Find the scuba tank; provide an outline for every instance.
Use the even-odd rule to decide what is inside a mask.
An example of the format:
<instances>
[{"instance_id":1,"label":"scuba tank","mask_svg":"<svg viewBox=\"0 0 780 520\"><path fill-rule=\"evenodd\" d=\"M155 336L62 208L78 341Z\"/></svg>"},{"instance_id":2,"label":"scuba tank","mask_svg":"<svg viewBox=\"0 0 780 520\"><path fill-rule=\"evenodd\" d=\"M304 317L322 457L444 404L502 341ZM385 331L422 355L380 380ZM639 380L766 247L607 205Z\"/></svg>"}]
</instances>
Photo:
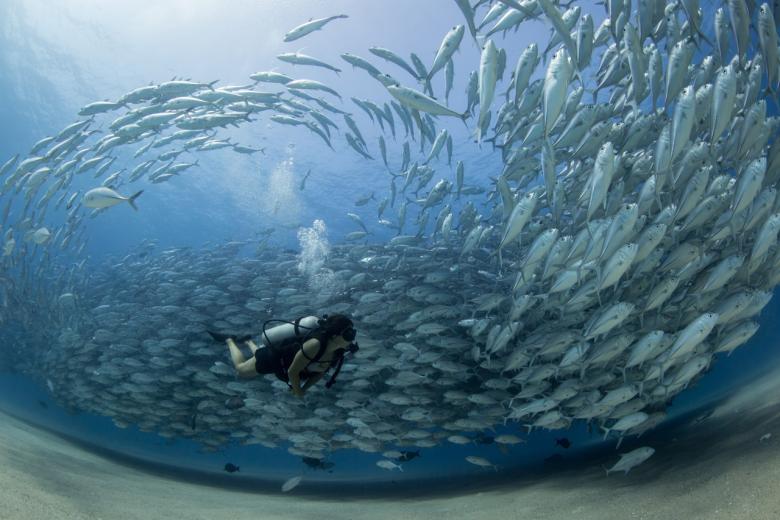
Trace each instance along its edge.
<instances>
[{"instance_id":1,"label":"scuba tank","mask_svg":"<svg viewBox=\"0 0 780 520\"><path fill-rule=\"evenodd\" d=\"M297 338L303 339L313 331L319 328L320 322L320 318L313 316L298 318L294 322L289 322L285 320L269 320L264 323L261 336L261 340L265 346L273 349L278 346L284 344L289 340ZM268 329L268 323L280 322L280 324Z\"/></svg>"}]
</instances>

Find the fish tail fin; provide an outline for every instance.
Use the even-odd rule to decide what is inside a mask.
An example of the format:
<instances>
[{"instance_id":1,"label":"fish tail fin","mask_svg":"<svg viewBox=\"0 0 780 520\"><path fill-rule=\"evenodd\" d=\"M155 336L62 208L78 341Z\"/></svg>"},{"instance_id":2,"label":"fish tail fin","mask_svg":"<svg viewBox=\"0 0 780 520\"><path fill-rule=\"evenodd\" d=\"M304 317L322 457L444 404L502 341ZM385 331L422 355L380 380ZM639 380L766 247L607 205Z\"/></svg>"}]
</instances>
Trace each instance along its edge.
<instances>
[{"instance_id":1,"label":"fish tail fin","mask_svg":"<svg viewBox=\"0 0 780 520\"><path fill-rule=\"evenodd\" d=\"M429 72L426 76L419 79L420 82L423 83L425 91L429 91L431 92L430 96L434 97L433 94L432 90L431 81L433 74L429 70Z\"/></svg>"},{"instance_id":2,"label":"fish tail fin","mask_svg":"<svg viewBox=\"0 0 780 520\"><path fill-rule=\"evenodd\" d=\"M424 88L424 92L427 92L430 97L434 99L437 99L433 90L432 85L430 80L432 76L427 76L421 80L423 82Z\"/></svg>"},{"instance_id":3,"label":"fish tail fin","mask_svg":"<svg viewBox=\"0 0 780 520\"><path fill-rule=\"evenodd\" d=\"M641 114L639 103L635 100L637 99L631 99L628 104L631 109L631 114L635 116L637 116Z\"/></svg>"},{"instance_id":4,"label":"fish tail fin","mask_svg":"<svg viewBox=\"0 0 780 520\"><path fill-rule=\"evenodd\" d=\"M585 80L583 76L583 71L578 68L577 66L574 72L574 79L576 79L584 89L585 87Z\"/></svg>"},{"instance_id":5,"label":"fish tail fin","mask_svg":"<svg viewBox=\"0 0 780 520\"><path fill-rule=\"evenodd\" d=\"M462 113L459 117L463 123L466 128L468 129L467 119L472 115L470 111L466 109L466 111Z\"/></svg>"},{"instance_id":6,"label":"fish tail fin","mask_svg":"<svg viewBox=\"0 0 780 520\"><path fill-rule=\"evenodd\" d=\"M689 17L688 21L691 28L691 36L697 49L697 50L701 51L702 49L697 38L694 37L694 32L700 38L704 40L711 48L715 48L714 47L713 43L701 29L700 25L692 23Z\"/></svg>"},{"instance_id":7,"label":"fish tail fin","mask_svg":"<svg viewBox=\"0 0 780 520\"><path fill-rule=\"evenodd\" d=\"M135 203L135 199L139 197L143 192L145 190L141 190L139 191L128 198L128 202L135 211L138 211L138 208Z\"/></svg>"}]
</instances>

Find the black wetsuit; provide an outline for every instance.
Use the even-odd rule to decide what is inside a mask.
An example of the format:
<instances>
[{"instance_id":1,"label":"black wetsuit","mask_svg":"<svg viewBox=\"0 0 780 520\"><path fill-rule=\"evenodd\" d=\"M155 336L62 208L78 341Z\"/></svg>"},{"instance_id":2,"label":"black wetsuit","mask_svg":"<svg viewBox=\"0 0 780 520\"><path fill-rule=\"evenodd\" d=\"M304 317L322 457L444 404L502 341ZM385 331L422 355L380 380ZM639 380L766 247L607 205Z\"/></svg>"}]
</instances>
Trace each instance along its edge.
<instances>
[{"instance_id":1,"label":"black wetsuit","mask_svg":"<svg viewBox=\"0 0 780 520\"><path fill-rule=\"evenodd\" d=\"M256 371L260 374L274 374L281 380L285 382L290 382L287 373L295 357L302 347L302 343L300 338L291 338L287 343L270 347L258 348L255 352L255 361ZM311 371L306 368L300 372L300 379L304 380L320 373ZM306 339L317 339L323 347L325 346L322 334L315 332ZM304 356L314 362L314 359L308 358L304 352Z\"/></svg>"}]
</instances>

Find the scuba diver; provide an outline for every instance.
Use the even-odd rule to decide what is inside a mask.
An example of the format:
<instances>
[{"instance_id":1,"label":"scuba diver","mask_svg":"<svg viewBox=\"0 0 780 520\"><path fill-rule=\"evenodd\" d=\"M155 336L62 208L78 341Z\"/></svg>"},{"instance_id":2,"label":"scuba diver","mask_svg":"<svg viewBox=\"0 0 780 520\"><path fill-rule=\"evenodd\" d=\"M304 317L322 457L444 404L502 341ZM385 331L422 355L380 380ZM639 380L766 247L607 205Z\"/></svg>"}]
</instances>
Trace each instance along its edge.
<instances>
[{"instance_id":1,"label":"scuba diver","mask_svg":"<svg viewBox=\"0 0 780 520\"><path fill-rule=\"evenodd\" d=\"M323 377L330 367L335 366L335 370L325 388L332 386L342 366L345 352L356 353L359 347L355 341L356 333L352 320L344 315L336 314L319 318L313 316L299 318L292 322L281 320L270 320L263 323L262 340L263 346L259 347L251 340L251 336L240 337L207 331L216 341L225 341L229 349L233 364L240 378L253 378L260 374L274 374L289 385L293 394L302 398L306 391ZM254 355L247 360L236 342L243 342ZM267 330L267 325L273 322L283 323Z\"/></svg>"}]
</instances>

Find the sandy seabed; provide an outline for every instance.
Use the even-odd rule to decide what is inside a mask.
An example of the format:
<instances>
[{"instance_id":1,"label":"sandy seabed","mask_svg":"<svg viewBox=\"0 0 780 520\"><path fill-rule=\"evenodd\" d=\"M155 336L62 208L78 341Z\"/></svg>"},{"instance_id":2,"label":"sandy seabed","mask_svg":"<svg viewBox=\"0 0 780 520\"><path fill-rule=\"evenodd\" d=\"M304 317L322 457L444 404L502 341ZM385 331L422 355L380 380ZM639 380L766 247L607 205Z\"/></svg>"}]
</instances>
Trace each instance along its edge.
<instances>
[{"instance_id":1,"label":"sandy seabed","mask_svg":"<svg viewBox=\"0 0 780 520\"><path fill-rule=\"evenodd\" d=\"M532 476L508 477L467 488L452 489L427 497L402 495L362 497L307 495L303 485L288 494L236 491L170 477L96 453L75 443L4 414L0 414L0 519L19 520L141 520L346 519L429 520L434 519L600 519L727 519L780 520L780 375L775 371L725 400L704 417L695 417L659 438L645 439L657 452L651 459L628 474L605 475L600 465L617 461L614 451Z\"/></svg>"}]
</instances>

